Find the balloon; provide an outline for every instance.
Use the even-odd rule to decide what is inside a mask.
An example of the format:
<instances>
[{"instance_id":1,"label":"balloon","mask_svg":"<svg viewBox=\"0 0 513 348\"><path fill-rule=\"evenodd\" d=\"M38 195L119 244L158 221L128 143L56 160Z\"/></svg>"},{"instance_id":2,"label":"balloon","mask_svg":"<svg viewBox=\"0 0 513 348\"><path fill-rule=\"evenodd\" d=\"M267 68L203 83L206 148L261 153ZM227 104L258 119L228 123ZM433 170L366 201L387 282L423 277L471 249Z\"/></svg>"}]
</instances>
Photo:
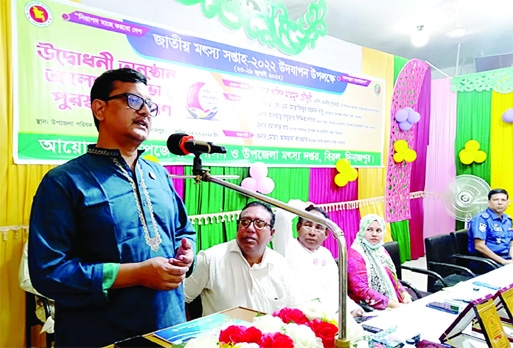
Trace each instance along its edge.
<instances>
[{"instance_id":1,"label":"balloon","mask_svg":"<svg viewBox=\"0 0 513 348\"><path fill-rule=\"evenodd\" d=\"M396 121L400 123L406 121L408 118L408 112L404 109L400 109L396 111L395 116Z\"/></svg>"},{"instance_id":2,"label":"balloon","mask_svg":"<svg viewBox=\"0 0 513 348\"><path fill-rule=\"evenodd\" d=\"M347 177L348 181L352 181L351 182L355 181L358 177L358 172L356 168L350 168L349 172L347 172Z\"/></svg>"},{"instance_id":3,"label":"balloon","mask_svg":"<svg viewBox=\"0 0 513 348\"><path fill-rule=\"evenodd\" d=\"M461 163L466 164L471 164L473 161L473 157L472 153L467 150L464 149L459 152L459 156Z\"/></svg>"},{"instance_id":4,"label":"balloon","mask_svg":"<svg viewBox=\"0 0 513 348\"><path fill-rule=\"evenodd\" d=\"M487 155L484 151L478 150L474 155L474 161L477 163L482 163L486 160L487 156Z\"/></svg>"},{"instance_id":5,"label":"balloon","mask_svg":"<svg viewBox=\"0 0 513 348\"><path fill-rule=\"evenodd\" d=\"M406 142L407 141L402 139L397 141L394 144L394 148L396 152L401 152L407 149L408 147L408 143Z\"/></svg>"},{"instance_id":6,"label":"balloon","mask_svg":"<svg viewBox=\"0 0 513 348\"><path fill-rule=\"evenodd\" d=\"M249 172L251 177L257 180L261 179L262 178L267 177L268 171L268 169L266 165L262 162L254 162L250 167Z\"/></svg>"},{"instance_id":7,"label":"balloon","mask_svg":"<svg viewBox=\"0 0 513 348\"><path fill-rule=\"evenodd\" d=\"M404 156L402 152L398 152L393 155L394 162L399 163L403 161L404 160Z\"/></svg>"},{"instance_id":8,"label":"balloon","mask_svg":"<svg viewBox=\"0 0 513 348\"><path fill-rule=\"evenodd\" d=\"M275 186L275 185L274 181L270 178L269 177L265 177L258 180L257 184L256 191L261 193L263 194L267 194L272 192Z\"/></svg>"},{"instance_id":9,"label":"balloon","mask_svg":"<svg viewBox=\"0 0 513 348\"><path fill-rule=\"evenodd\" d=\"M507 123L513 123L513 108L509 108L511 109L507 109L502 116L503 121Z\"/></svg>"},{"instance_id":10,"label":"balloon","mask_svg":"<svg viewBox=\"0 0 513 348\"><path fill-rule=\"evenodd\" d=\"M340 187L347 185L348 181L346 176L344 174L340 173L336 175L334 179L336 185Z\"/></svg>"},{"instance_id":11,"label":"balloon","mask_svg":"<svg viewBox=\"0 0 513 348\"><path fill-rule=\"evenodd\" d=\"M399 123L399 128L404 131L408 131L412 126L412 124L406 120L406 121Z\"/></svg>"},{"instance_id":12,"label":"balloon","mask_svg":"<svg viewBox=\"0 0 513 348\"><path fill-rule=\"evenodd\" d=\"M336 163L336 168L338 172L345 172L349 170L351 166L349 160L345 159L339 159Z\"/></svg>"},{"instance_id":13,"label":"balloon","mask_svg":"<svg viewBox=\"0 0 513 348\"><path fill-rule=\"evenodd\" d=\"M412 111L408 113L408 122L412 123L413 124L419 122L421 117L419 113L415 111Z\"/></svg>"},{"instance_id":14,"label":"balloon","mask_svg":"<svg viewBox=\"0 0 513 348\"><path fill-rule=\"evenodd\" d=\"M406 107L403 109L407 111L407 113L412 113L410 112L414 111L411 107L407 106L409 107Z\"/></svg>"},{"instance_id":15,"label":"balloon","mask_svg":"<svg viewBox=\"0 0 513 348\"><path fill-rule=\"evenodd\" d=\"M475 140L468 140L465 145L465 149L471 152L474 152L478 150L480 146L479 142Z\"/></svg>"},{"instance_id":16,"label":"balloon","mask_svg":"<svg viewBox=\"0 0 513 348\"><path fill-rule=\"evenodd\" d=\"M417 155L415 151L411 149L407 149L404 153L404 160L407 162L414 162L417 157Z\"/></svg>"},{"instance_id":17,"label":"balloon","mask_svg":"<svg viewBox=\"0 0 513 348\"><path fill-rule=\"evenodd\" d=\"M242 187L252 191L256 191L257 183L257 182L254 178L250 177L248 177L242 180L241 185Z\"/></svg>"}]
</instances>

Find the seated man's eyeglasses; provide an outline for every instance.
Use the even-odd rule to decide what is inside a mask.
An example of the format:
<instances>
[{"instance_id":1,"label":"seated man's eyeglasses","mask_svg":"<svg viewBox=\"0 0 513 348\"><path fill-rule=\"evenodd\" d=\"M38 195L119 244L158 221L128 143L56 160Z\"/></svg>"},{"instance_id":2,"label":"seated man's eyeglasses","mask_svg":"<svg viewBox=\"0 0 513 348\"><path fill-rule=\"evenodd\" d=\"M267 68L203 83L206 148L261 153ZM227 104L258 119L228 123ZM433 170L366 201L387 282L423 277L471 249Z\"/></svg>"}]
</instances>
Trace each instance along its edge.
<instances>
[{"instance_id":1,"label":"seated man's eyeglasses","mask_svg":"<svg viewBox=\"0 0 513 348\"><path fill-rule=\"evenodd\" d=\"M253 219L246 218L242 218L237 221L237 222L239 225L245 228L249 227L253 222L255 229L260 230L264 229L266 226L270 226L270 224L264 221L257 219L253 220Z\"/></svg>"},{"instance_id":2,"label":"seated man's eyeglasses","mask_svg":"<svg viewBox=\"0 0 513 348\"><path fill-rule=\"evenodd\" d=\"M131 93L123 93L107 97L104 101L108 101L114 99L122 98L126 98L127 103L128 107L136 111L140 111L143 107L145 103L148 107L150 112L149 111L150 116L155 117L158 113L158 105L150 100L142 97L138 95Z\"/></svg>"},{"instance_id":3,"label":"seated man's eyeglasses","mask_svg":"<svg viewBox=\"0 0 513 348\"><path fill-rule=\"evenodd\" d=\"M302 225L305 229L309 230L313 230L316 232L318 232L325 233L327 229L326 227L320 224L316 224L313 222L309 220L305 220Z\"/></svg>"}]
</instances>

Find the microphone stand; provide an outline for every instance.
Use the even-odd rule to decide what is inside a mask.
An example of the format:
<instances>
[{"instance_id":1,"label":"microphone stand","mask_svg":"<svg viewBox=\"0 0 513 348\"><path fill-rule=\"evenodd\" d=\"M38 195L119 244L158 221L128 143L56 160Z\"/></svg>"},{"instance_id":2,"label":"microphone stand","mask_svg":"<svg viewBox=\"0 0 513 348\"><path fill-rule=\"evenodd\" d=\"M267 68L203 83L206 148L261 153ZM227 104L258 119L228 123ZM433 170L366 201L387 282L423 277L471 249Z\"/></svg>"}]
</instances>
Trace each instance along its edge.
<instances>
[{"instance_id":1,"label":"microphone stand","mask_svg":"<svg viewBox=\"0 0 513 348\"><path fill-rule=\"evenodd\" d=\"M326 226L331 230L338 243L339 249L338 263L339 277L339 309L338 334L335 340L335 348L343 348L350 347L350 343L347 337L347 327L346 323L347 315L347 252L346 243L343 231L334 222L330 220L307 211L298 209L278 200L225 181L217 177L211 175L208 170L203 170L199 153L194 153L195 157L193 163L193 172L197 184L201 181L212 182L250 197L254 198L290 212L300 216L304 218Z\"/></svg>"}]
</instances>

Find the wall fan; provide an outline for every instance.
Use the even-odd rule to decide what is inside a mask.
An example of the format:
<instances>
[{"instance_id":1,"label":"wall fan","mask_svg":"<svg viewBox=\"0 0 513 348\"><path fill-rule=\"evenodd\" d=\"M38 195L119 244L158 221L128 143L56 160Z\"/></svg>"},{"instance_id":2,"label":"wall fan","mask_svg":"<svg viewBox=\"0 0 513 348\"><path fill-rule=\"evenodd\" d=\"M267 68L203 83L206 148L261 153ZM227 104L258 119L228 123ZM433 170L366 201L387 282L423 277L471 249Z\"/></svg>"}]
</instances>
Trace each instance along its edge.
<instances>
[{"instance_id":1,"label":"wall fan","mask_svg":"<svg viewBox=\"0 0 513 348\"><path fill-rule=\"evenodd\" d=\"M481 211L485 210L488 206L488 198L487 196L490 190L489 184L483 179L478 176L463 174L456 177L448 186L444 194L445 207L448 213L457 220L465 222L465 228L468 228L468 225L473 216Z\"/></svg>"}]
</instances>

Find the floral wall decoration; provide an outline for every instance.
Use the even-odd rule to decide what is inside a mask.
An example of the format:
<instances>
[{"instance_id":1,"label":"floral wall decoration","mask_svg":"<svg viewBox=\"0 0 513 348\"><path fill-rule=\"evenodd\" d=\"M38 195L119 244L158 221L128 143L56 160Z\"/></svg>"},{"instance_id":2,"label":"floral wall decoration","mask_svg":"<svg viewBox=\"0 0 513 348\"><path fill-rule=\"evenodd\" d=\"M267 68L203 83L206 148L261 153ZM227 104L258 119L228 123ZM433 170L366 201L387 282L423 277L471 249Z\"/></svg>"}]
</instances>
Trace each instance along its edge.
<instances>
[{"instance_id":1,"label":"floral wall decoration","mask_svg":"<svg viewBox=\"0 0 513 348\"><path fill-rule=\"evenodd\" d=\"M419 113L414 110L410 107L406 107L396 111L395 118L399 125L399 128L404 131L408 131L415 123L419 122L421 117Z\"/></svg>"},{"instance_id":2,"label":"floral wall decoration","mask_svg":"<svg viewBox=\"0 0 513 348\"><path fill-rule=\"evenodd\" d=\"M339 159L336 163L336 168L339 173L335 176L334 180L336 185L340 187L346 186L348 182L351 182L356 180L358 176L358 172L356 168L351 167L349 160L345 159Z\"/></svg>"},{"instance_id":3,"label":"floral wall decoration","mask_svg":"<svg viewBox=\"0 0 513 348\"><path fill-rule=\"evenodd\" d=\"M264 194L269 194L274 190L275 184L271 178L267 177L268 171L267 165L262 162L254 162L250 167L249 172L250 176L242 180L241 185L242 187L252 191L258 192Z\"/></svg>"},{"instance_id":4,"label":"floral wall decoration","mask_svg":"<svg viewBox=\"0 0 513 348\"><path fill-rule=\"evenodd\" d=\"M409 162L413 162L417 158L417 154L415 150L409 148L408 143L404 140L399 140L394 143L394 148L395 152L393 156L394 161L397 163L403 162L404 161Z\"/></svg>"},{"instance_id":5,"label":"floral wall decoration","mask_svg":"<svg viewBox=\"0 0 513 348\"><path fill-rule=\"evenodd\" d=\"M487 159L487 155L483 150L479 150L480 146L479 142L475 140L470 140L465 143L465 148L459 152L459 158L462 163L468 165L474 162L478 163L482 163Z\"/></svg>"}]
</instances>

